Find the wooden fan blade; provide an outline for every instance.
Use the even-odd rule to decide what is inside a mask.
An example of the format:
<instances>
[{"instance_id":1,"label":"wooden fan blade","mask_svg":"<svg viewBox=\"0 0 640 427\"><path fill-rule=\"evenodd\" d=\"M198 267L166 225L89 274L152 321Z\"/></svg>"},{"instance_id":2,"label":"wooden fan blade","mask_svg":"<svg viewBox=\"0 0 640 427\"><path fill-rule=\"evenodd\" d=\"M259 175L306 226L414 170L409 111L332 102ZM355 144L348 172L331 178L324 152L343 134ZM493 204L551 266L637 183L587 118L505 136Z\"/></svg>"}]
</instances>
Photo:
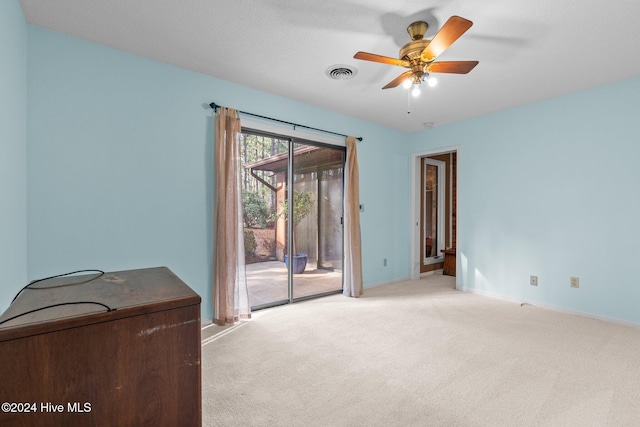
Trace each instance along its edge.
<instances>
[{"instance_id":1,"label":"wooden fan blade","mask_svg":"<svg viewBox=\"0 0 640 427\"><path fill-rule=\"evenodd\" d=\"M375 62L406 67L410 67L410 63L408 61L380 55L364 52L357 52L354 56L355 59L357 59Z\"/></svg>"},{"instance_id":2,"label":"wooden fan blade","mask_svg":"<svg viewBox=\"0 0 640 427\"><path fill-rule=\"evenodd\" d=\"M412 77L412 71L406 71L383 87L382 89L385 89L392 88L396 87L402 83L406 80Z\"/></svg>"},{"instance_id":3,"label":"wooden fan blade","mask_svg":"<svg viewBox=\"0 0 640 427\"><path fill-rule=\"evenodd\" d=\"M433 62L427 66L427 72L440 73L444 73L465 74L472 70L479 62L477 61L444 61L440 62Z\"/></svg>"},{"instance_id":4,"label":"wooden fan blade","mask_svg":"<svg viewBox=\"0 0 640 427\"><path fill-rule=\"evenodd\" d=\"M458 39L463 34L474 24L470 21L458 16L452 16L435 35L427 47L423 51L421 54L421 59L426 62L431 62Z\"/></svg>"}]
</instances>

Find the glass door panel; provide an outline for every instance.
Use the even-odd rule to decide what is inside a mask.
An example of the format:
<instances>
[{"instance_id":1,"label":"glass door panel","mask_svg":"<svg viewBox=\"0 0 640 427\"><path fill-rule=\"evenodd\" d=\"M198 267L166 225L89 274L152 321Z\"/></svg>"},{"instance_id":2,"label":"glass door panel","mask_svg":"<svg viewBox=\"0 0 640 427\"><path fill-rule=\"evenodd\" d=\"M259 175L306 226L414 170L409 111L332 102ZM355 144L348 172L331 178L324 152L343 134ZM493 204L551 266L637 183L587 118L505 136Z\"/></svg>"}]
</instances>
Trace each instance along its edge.
<instances>
[{"instance_id":1,"label":"glass door panel","mask_svg":"<svg viewBox=\"0 0 640 427\"><path fill-rule=\"evenodd\" d=\"M438 241L437 237L438 223L438 196L437 198L438 181L437 166L427 164L425 170L424 220L425 244L425 258L437 256L437 251Z\"/></svg>"},{"instance_id":2,"label":"glass door panel","mask_svg":"<svg viewBox=\"0 0 640 427\"><path fill-rule=\"evenodd\" d=\"M289 140L247 133L241 133L241 178L242 188L245 255L245 265L250 304L254 309L286 303L290 302L287 267L284 262L286 253L287 229L286 201L289 157Z\"/></svg>"},{"instance_id":3,"label":"glass door panel","mask_svg":"<svg viewBox=\"0 0 640 427\"><path fill-rule=\"evenodd\" d=\"M445 172L445 162L428 158L425 158L423 165L423 189L424 193L422 198L423 202L422 210L423 214L422 222L423 226L422 232L424 245L421 252L424 254L423 263L431 263L440 261L442 257L441 251L444 249L444 208L445 202L444 198Z\"/></svg>"},{"instance_id":4,"label":"glass door panel","mask_svg":"<svg viewBox=\"0 0 640 427\"><path fill-rule=\"evenodd\" d=\"M343 234L342 230L343 204L343 182L344 150L299 143L295 143L293 154L293 251L293 299L305 298L340 291L342 286Z\"/></svg>"}]
</instances>

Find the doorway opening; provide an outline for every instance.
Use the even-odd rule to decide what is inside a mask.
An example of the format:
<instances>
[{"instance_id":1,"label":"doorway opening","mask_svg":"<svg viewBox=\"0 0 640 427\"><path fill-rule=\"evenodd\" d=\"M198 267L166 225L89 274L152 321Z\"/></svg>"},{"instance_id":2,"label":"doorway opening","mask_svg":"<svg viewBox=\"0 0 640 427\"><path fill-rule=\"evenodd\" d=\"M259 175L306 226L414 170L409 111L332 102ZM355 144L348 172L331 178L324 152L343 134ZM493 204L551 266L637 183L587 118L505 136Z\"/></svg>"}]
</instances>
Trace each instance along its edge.
<instances>
[{"instance_id":1,"label":"doorway opening","mask_svg":"<svg viewBox=\"0 0 640 427\"><path fill-rule=\"evenodd\" d=\"M413 154L412 243L412 278L416 279L425 274L432 274L441 270L443 274L455 276L456 264L457 214L458 150L457 147Z\"/></svg>"},{"instance_id":2,"label":"doorway opening","mask_svg":"<svg viewBox=\"0 0 640 427\"><path fill-rule=\"evenodd\" d=\"M241 136L243 215L247 283L251 308L255 310L341 292L343 287L342 267L343 257L343 175L346 150L342 147L258 131L243 129Z\"/></svg>"}]
</instances>

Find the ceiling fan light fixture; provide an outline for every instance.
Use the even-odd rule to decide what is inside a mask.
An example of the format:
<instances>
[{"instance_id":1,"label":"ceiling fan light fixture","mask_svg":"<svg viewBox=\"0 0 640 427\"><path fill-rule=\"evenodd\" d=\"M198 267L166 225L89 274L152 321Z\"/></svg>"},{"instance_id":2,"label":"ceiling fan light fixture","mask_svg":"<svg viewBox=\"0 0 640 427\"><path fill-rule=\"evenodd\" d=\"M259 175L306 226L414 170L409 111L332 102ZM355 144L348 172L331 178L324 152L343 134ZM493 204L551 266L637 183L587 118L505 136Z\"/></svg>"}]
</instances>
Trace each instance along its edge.
<instances>
[{"instance_id":1,"label":"ceiling fan light fixture","mask_svg":"<svg viewBox=\"0 0 640 427\"><path fill-rule=\"evenodd\" d=\"M436 86L438 82L436 78L432 76L428 76L430 77L427 77L426 81L429 86L430 87L434 87Z\"/></svg>"},{"instance_id":2,"label":"ceiling fan light fixture","mask_svg":"<svg viewBox=\"0 0 640 427\"><path fill-rule=\"evenodd\" d=\"M412 88L411 91L411 95L415 97L419 96L421 92L419 83L414 83Z\"/></svg>"},{"instance_id":3,"label":"ceiling fan light fixture","mask_svg":"<svg viewBox=\"0 0 640 427\"><path fill-rule=\"evenodd\" d=\"M413 82L411 78L407 78L403 83L403 87L406 89L410 89L413 83Z\"/></svg>"}]
</instances>

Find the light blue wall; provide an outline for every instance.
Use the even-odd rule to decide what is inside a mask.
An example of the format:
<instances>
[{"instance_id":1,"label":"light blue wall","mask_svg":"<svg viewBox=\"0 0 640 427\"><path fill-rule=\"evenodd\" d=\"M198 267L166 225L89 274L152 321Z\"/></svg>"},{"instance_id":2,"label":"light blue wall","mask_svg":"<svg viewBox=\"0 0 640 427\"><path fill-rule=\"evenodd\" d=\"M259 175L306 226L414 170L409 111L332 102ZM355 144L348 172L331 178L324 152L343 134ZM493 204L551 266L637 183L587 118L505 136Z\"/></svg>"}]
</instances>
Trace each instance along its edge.
<instances>
[{"instance_id":1,"label":"light blue wall","mask_svg":"<svg viewBox=\"0 0 640 427\"><path fill-rule=\"evenodd\" d=\"M85 41L29 25L28 172L28 272L31 279L78 269L97 268L109 271L166 265L203 297L203 318L210 319L212 315L210 283L212 243L212 110L206 106L212 101L235 108L330 130L365 137L359 146L362 178L361 198L367 209L362 218L365 282L371 284L407 277L406 210L389 207L406 205L408 194L404 174L405 156L400 148L409 135L365 122ZM381 261L387 257L387 268Z\"/></svg>"},{"instance_id":2,"label":"light blue wall","mask_svg":"<svg viewBox=\"0 0 640 427\"><path fill-rule=\"evenodd\" d=\"M18 0L2 0L0 4L0 314L6 309L14 295L26 282L27 277L26 220L27 198L27 163L26 159L27 135L26 115L27 81L27 26Z\"/></svg>"},{"instance_id":3,"label":"light blue wall","mask_svg":"<svg viewBox=\"0 0 640 427\"><path fill-rule=\"evenodd\" d=\"M640 77L426 131L412 135L407 153L460 144L459 220L458 249L462 261L459 285L481 292L640 323L640 280L638 274L640 255L640 168L637 163L640 158ZM569 288L570 276L579 276L580 289ZM529 275L539 276L539 287L529 286Z\"/></svg>"},{"instance_id":4,"label":"light blue wall","mask_svg":"<svg viewBox=\"0 0 640 427\"><path fill-rule=\"evenodd\" d=\"M410 153L455 145L460 145L459 251L462 261L459 280L462 287L485 293L639 322L640 288L634 278L640 228L634 221L640 211L640 200L635 196L640 178L636 162L640 134L636 127L640 79L634 79L413 134L407 134L53 32L28 25L29 46L28 89L28 275L30 279L80 268L123 269L167 265L203 297L203 318L212 318L210 285L212 240L211 111L205 106L211 102L365 138L359 145L361 177L362 226L365 284L370 285L408 278L410 269ZM569 276L580 276L580 289L569 288ZM530 274L539 275L538 288L528 285Z\"/></svg>"}]
</instances>

